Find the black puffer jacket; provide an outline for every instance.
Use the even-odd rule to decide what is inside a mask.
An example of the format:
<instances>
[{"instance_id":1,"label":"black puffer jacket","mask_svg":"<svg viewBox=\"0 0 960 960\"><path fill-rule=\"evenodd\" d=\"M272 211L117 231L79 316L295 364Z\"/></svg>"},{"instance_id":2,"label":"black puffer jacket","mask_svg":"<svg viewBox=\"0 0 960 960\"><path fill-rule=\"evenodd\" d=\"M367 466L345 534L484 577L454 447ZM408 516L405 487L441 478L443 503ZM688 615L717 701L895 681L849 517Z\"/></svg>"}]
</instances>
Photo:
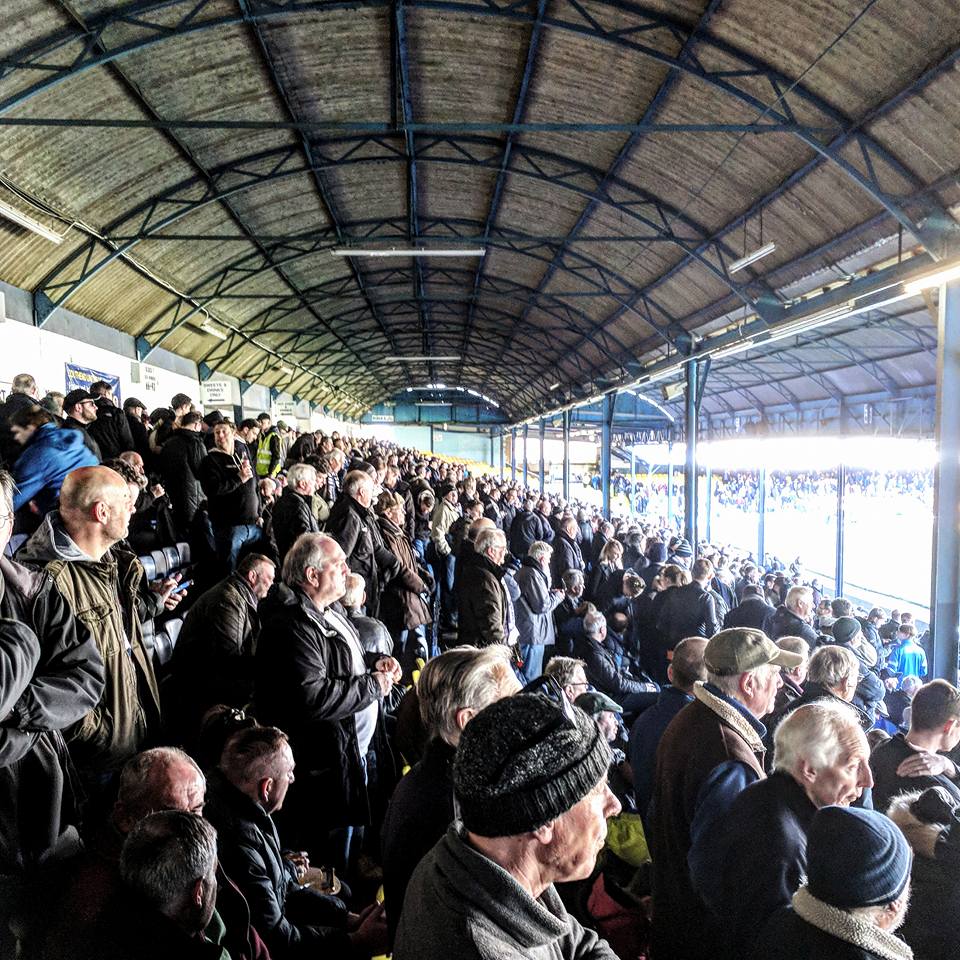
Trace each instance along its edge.
<instances>
[{"instance_id":1,"label":"black puffer jacket","mask_svg":"<svg viewBox=\"0 0 960 960\"><path fill-rule=\"evenodd\" d=\"M657 685L630 676L626 671L618 668L612 655L602 646L588 637L579 636L574 639L573 656L584 661L586 675L591 685L619 703L632 694L645 693L657 694L658 689ZM651 702L655 700L656 696L651 696Z\"/></svg>"},{"instance_id":2,"label":"black puffer jacket","mask_svg":"<svg viewBox=\"0 0 960 960\"><path fill-rule=\"evenodd\" d=\"M347 920L346 909L338 910L334 901L297 884L291 863L283 858L281 845L274 823L265 810L235 787L217 770L210 776L204 815L217 830L218 859L249 903L251 923L263 939L273 956L289 958L350 955L350 944L344 929ZM332 927L337 922L341 929Z\"/></svg>"},{"instance_id":3,"label":"black puffer jacket","mask_svg":"<svg viewBox=\"0 0 960 960\"><path fill-rule=\"evenodd\" d=\"M666 592L657 623L658 630L670 649L683 638L697 636L710 638L720 629L714 597L697 582L693 582Z\"/></svg>"},{"instance_id":4,"label":"black puffer jacket","mask_svg":"<svg viewBox=\"0 0 960 960\"><path fill-rule=\"evenodd\" d=\"M584 571L584 563L580 546L576 541L572 539L564 532L560 532L556 537L553 543L553 552L550 559L550 567L553 588L563 588L562 574L568 570Z\"/></svg>"},{"instance_id":5,"label":"black puffer jacket","mask_svg":"<svg viewBox=\"0 0 960 960\"><path fill-rule=\"evenodd\" d=\"M352 497L343 493L334 505L326 524L326 532L338 542L346 555L350 569L364 578L366 590L366 610L371 617L378 617L380 596L384 585L400 572L400 562L386 547L375 519L370 510L362 506ZM276 527L276 515L273 523Z\"/></svg>"},{"instance_id":6,"label":"black puffer jacket","mask_svg":"<svg viewBox=\"0 0 960 960\"><path fill-rule=\"evenodd\" d=\"M240 480L240 460L247 460L246 445L237 445L235 455L228 454L218 449L213 449L201 460L199 476L202 489L207 498L210 518L215 527L225 527L255 524L259 513L259 501L255 477L251 466L251 477L245 481Z\"/></svg>"},{"instance_id":7,"label":"black puffer jacket","mask_svg":"<svg viewBox=\"0 0 960 960\"><path fill-rule=\"evenodd\" d=\"M508 641L505 634L507 596L502 582L505 571L484 555L472 551L463 557L455 583L455 594L459 611L458 632L458 643L482 648L495 643L504 644Z\"/></svg>"},{"instance_id":8,"label":"black puffer jacket","mask_svg":"<svg viewBox=\"0 0 960 960\"><path fill-rule=\"evenodd\" d=\"M305 594L281 585L276 594L261 605L261 639L258 645L255 679L255 698L258 720L282 728L290 737L298 766L297 789L289 796L298 810L307 810L319 833L340 826L369 823L369 806L364 773L358 746L355 713L381 699L380 687L370 672L355 676L353 656L348 642L332 627ZM343 615L337 620L338 630L350 630L359 645L359 637ZM372 664L378 657L365 658Z\"/></svg>"},{"instance_id":9,"label":"black puffer jacket","mask_svg":"<svg viewBox=\"0 0 960 960\"><path fill-rule=\"evenodd\" d=\"M315 533L320 530L313 512L310 499L287 486L274 504L271 515L272 531L281 565L288 551L298 537L304 533Z\"/></svg>"},{"instance_id":10,"label":"black puffer jacket","mask_svg":"<svg viewBox=\"0 0 960 960\"><path fill-rule=\"evenodd\" d=\"M776 640L785 636L798 636L805 640L813 647L818 643L818 636L815 629L781 604L774 610L770 611L763 625L763 630L771 639Z\"/></svg>"},{"instance_id":11,"label":"black puffer jacket","mask_svg":"<svg viewBox=\"0 0 960 960\"><path fill-rule=\"evenodd\" d=\"M200 467L206 453L202 435L198 432L184 429L176 429L160 450L160 463L164 488L170 499L181 536L185 539L202 500L202 490L200 482Z\"/></svg>"},{"instance_id":12,"label":"black puffer jacket","mask_svg":"<svg viewBox=\"0 0 960 960\"><path fill-rule=\"evenodd\" d=\"M0 467L10 470L22 451L22 447L14 440L10 429L9 422L13 415L23 409L39 407L38 401L24 393L11 393L0 405Z\"/></svg>"},{"instance_id":13,"label":"black puffer jacket","mask_svg":"<svg viewBox=\"0 0 960 960\"><path fill-rule=\"evenodd\" d=\"M73 770L60 731L81 720L99 702L104 688L104 664L88 628L75 618L48 574L29 569L5 557L0 557L0 615L29 627L39 639L39 659L23 692L18 696L0 731L0 873L8 874L47 858L73 853L79 847L77 798L73 791ZM3 695L8 695L14 684L3 683Z\"/></svg>"},{"instance_id":14,"label":"black puffer jacket","mask_svg":"<svg viewBox=\"0 0 960 960\"><path fill-rule=\"evenodd\" d=\"M123 410L116 407L109 399L102 398L97 401L97 419L89 425L88 432L98 444L104 460L115 458L121 453L134 450L135 446L126 415Z\"/></svg>"}]
</instances>

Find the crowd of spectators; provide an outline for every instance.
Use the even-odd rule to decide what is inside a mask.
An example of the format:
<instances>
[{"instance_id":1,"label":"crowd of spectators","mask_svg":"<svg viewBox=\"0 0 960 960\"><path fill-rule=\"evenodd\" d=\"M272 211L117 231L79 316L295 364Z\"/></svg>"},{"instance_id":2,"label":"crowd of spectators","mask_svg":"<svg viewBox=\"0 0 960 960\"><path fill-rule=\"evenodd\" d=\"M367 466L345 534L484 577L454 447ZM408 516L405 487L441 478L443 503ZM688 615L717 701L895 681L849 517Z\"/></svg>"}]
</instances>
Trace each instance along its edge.
<instances>
[{"instance_id":1,"label":"crowd of spectators","mask_svg":"<svg viewBox=\"0 0 960 960\"><path fill-rule=\"evenodd\" d=\"M953 910L960 888L960 689L928 676L926 643L908 612L860 609L845 597L829 597L798 568L775 571L707 542L693 544L652 520L614 517L424 453L334 432L299 432L265 414L237 425L217 413L201 414L184 394L149 414L134 397L115 407L105 383L40 403L33 378L23 373L0 413L0 955L29 958L168 958L433 957L636 958L942 958L960 952ZM149 579L150 550L190 545L190 570ZM173 620L180 623L171 656L161 658L148 639Z\"/></svg>"}]
</instances>

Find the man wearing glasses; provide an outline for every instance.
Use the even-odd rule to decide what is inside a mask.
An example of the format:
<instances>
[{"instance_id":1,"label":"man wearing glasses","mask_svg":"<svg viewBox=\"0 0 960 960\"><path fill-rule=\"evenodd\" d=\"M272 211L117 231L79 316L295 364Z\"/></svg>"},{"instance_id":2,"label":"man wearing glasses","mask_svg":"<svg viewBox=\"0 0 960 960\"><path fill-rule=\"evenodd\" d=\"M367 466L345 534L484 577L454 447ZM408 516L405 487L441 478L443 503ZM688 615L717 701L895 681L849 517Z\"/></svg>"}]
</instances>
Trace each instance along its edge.
<instances>
[{"instance_id":1,"label":"man wearing glasses","mask_svg":"<svg viewBox=\"0 0 960 960\"><path fill-rule=\"evenodd\" d=\"M64 399L63 409L64 417L62 427L77 430L82 434L86 446L96 457L99 462L103 460L102 452L97 442L91 435L88 428L97 418L97 397L88 391L81 389L76 389L69 392Z\"/></svg>"}]
</instances>

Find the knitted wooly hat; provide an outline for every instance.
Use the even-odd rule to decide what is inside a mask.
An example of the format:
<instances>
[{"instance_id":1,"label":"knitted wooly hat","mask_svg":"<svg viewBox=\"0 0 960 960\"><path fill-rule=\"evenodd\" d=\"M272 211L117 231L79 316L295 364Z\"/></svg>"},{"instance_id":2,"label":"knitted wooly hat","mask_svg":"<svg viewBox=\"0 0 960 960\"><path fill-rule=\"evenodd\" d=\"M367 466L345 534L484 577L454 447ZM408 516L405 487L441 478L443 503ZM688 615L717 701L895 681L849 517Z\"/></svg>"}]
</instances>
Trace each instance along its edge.
<instances>
[{"instance_id":1,"label":"knitted wooly hat","mask_svg":"<svg viewBox=\"0 0 960 960\"><path fill-rule=\"evenodd\" d=\"M560 706L541 694L519 694L493 703L474 717L464 730L456 754L453 779L462 822L468 830L485 837L515 836L534 830L569 810L593 789L607 772L611 759L611 752L595 720L571 705L566 715Z\"/></svg>"},{"instance_id":2,"label":"knitted wooly hat","mask_svg":"<svg viewBox=\"0 0 960 960\"><path fill-rule=\"evenodd\" d=\"M900 828L886 816L876 811L850 807L828 806L819 810L814 817L808 835L807 872L807 887L814 897L840 909L885 905L897 900L909 881L912 861L910 848Z\"/></svg>"}]
</instances>

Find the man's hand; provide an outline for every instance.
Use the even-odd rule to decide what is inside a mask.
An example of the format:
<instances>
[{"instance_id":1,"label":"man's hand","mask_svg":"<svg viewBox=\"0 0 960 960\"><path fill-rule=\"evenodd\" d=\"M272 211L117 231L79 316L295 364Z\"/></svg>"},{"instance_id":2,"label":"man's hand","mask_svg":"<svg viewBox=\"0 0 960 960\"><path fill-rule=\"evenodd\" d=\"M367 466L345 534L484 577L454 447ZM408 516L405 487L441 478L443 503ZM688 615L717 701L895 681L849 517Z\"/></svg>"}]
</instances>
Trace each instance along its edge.
<instances>
[{"instance_id":1,"label":"man's hand","mask_svg":"<svg viewBox=\"0 0 960 960\"><path fill-rule=\"evenodd\" d=\"M394 684L392 675L380 672L374 672L372 675L375 679L380 689L381 696L386 696L391 690Z\"/></svg>"},{"instance_id":2,"label":"man's hand","mask_svg":"<svg viewBox=\"0 0 960 960\"><path fill-rule=\"evenodd\" d=\"M361 912L359 926L347 935L358 953L369 956L379 956L385 954L387 950L387 929L385 913L382 904L374 904Z\"/></svg>"},{"instance_id":3,"label":"man's hand","mask_svg":"<svg viewBox=\"0 0 960 960\"><path fill-rule=\"evenodd\" d=\"M159 499L165 495L165 491L162 485L158 483L151 486L150 489L151 494L153 495L155 499Z\"/></svg>"},{"instance_id":4,"label":"man's hand","mask_svg":"<svg viewBox=\"0 0 960 960\"><path fill-rule=\"evenodd\" d=\"M951 779L955 778L957 774L956 767L948 757L927 751L922 751L902 761L897 770L897 775L901 777L915 777L944 775Z\"/></svg>"},{"instance_id":5,"label":"man's hand","mask_svg":"<svg viewBox=\"0 0 960 960\"><path fill-rule=\"evenodd\" d=\"M381 673L389 675L393 683L399 682L402 677L402 668L398 661L392 656L384 656L377 660L374 668L377 673Z\"/></svg>"},{"instance_id":6,"label":"man's hand","mask_svg":"<svg viewBox=\"0 0 960 960\"><path fill-rule=\"evenodd\" d=\"M239 466L239 474L241 482L244 483L253 478L253 474L249 459L241 459Z\"/></svg>"}]
</instances>

